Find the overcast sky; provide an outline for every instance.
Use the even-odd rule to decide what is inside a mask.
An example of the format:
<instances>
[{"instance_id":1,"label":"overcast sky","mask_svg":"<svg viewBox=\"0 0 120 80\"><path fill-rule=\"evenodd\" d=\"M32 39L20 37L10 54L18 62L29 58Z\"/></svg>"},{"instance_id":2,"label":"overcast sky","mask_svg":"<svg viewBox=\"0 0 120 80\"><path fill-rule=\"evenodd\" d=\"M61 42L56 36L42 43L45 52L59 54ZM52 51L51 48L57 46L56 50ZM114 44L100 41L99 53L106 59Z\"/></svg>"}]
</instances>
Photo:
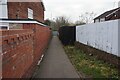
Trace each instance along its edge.
<instances>
[{"instance_id":1,"label":"overcast sky","mask_svg":"<svg viewBox=\"0 0 120 80\"><path fill-rule=\"evenodd\" d=\"M93 12L97 14L96 16L101 14L102 13L111 9L113 9L117 7L118 7L118 3L120 0L43 0L45 7L46 11L45 12L45 19L53 19L59 16L65 16L70 17L70 19L74 21L79 20L79 16L84 13L87 12Z\"/></svg>"}]
</instances>

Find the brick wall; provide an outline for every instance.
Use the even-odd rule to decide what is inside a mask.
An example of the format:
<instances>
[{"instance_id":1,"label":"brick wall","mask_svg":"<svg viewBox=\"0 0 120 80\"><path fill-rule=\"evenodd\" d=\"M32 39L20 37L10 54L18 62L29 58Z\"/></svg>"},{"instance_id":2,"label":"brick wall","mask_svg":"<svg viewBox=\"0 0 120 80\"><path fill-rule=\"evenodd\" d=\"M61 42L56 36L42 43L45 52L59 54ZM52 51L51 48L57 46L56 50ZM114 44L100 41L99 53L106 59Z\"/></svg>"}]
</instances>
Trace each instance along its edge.
<instances>
[{"instance_id":1,"label":"brick wall","mask_svg":"<svg viewBox=\"0 0 120 80\"><path fill-rule=\"evenodd\" d=\"M23 27L23 29L32 29L34 32L34 63L31 67L31 68L29 69L34 70L35 66L38 62L40 60L41 56L43 53L48 44L51 37L51 32L50 28L41 26L36 24L24 24ZM25 74L24 77L30 77L30 75L28 75L32 73L33 72L29 71L25 73L29 73L29 74Z\"/></svg>"},{"instance_id":2,"label":"brick wall","mask_svg":"<svg viewBox=\"0 0 120 80\"><path fill-rule=\"evenodd\" d=\"M0 44L1 45L3 49L2 50L2 74L3 78L24 78L22 77L26 78L30 78L37 64L37 63L41 57L41 56L43 53L45 49L46 48L49 41L50 40L51 32L49 28L45 27L35 24L24 24L23 28L25 29L21 30L4 30L0 31L1 33L2 31L2 35L1 34L0 36L2 36L2 40L2 44Z\"/></svg>"},{"instance_id":3,"label":"brick wall","mask_svg":"<svg viewBox=\"0 0 120 80\"><path fill-rule=\"evenodd\" d=\"M9 30L5 30L3 31L2 32L2 56L3 54L2 59L2 74L4 78L18 78L22 77L22 75L26 72L30 65L31 66L33 62L33 34L32 30L11 30L7 31Z\"/></svg>"},{"instance_id":4,"label":"brick wall","mask_svg":"<svg viewBox=\"0 0 120 80\"><path fill-rule=\"evenodd\" d=\"M18 15L19 19L28 19L28 8L32 9L33 11L33 18L39 21L44 22L44 7L41 2L8 2L8 18L11 19L16 19Z\"/></svg>"}]
</instances>

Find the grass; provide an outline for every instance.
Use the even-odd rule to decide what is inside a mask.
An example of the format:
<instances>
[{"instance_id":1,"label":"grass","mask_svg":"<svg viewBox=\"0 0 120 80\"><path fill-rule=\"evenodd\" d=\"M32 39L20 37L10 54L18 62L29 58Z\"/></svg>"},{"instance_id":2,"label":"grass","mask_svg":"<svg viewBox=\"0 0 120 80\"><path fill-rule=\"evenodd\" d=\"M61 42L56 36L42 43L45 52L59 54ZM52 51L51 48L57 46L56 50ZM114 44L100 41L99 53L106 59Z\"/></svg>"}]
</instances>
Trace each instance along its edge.
<instances>
[{"instance_id":1,"label":"grass","mask_svg":"<svg viewBox=\"0 0 120 80\"><path fill-rule=\"evenodd\" d=\"M96 78L111 78L118 79L118 72L117 68L116 68L112 65L108 64L101 60L97 60L94 56L90 56L85 54L84 53L82 50L75 48L77 47L71 46L64 46L65 51L67 54L70 60L75 67L78 72L81 72L88 76L93 76L91 77L95 79Z\"/></svg>"}]
</instances>

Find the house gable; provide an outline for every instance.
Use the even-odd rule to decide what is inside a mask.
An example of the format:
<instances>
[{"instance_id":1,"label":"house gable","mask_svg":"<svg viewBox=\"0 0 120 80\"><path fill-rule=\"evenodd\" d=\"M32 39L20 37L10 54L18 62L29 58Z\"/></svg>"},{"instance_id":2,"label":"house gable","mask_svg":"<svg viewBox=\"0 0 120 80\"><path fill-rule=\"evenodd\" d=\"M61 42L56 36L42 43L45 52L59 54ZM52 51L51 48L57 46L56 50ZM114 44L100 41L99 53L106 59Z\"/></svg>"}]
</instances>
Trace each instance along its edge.
<instances>
[{"instance_id":1,"label":"house gable","mask_svg":"<svg viewBox=\"0 0 120 80\"><path fill-rule=\"evenodd\" d=\"M96 22L97 21L98 23L98 19L100 23L101 21L101 19L105 19L104 21L112 20L116 19L120 19L120 14L119 16L120 12L120 7L109 11L107 11L105 12L99 16L95 18L94 17L94 22ZM103 21L104 20L102 20L102 21Z\"/></svg>"},{"instance_id":2,"label":"house gable","mask_svg":"<svg viewBox=\"0 0 120 80\"><path fill-rule=\"evenodd\" d=\"M44 22L44 9L45 11L44 7L43 2L8 2L8 18L11 19L32 19L32 18L37 20L41 22ZM31 12L31 14L30 15L28 10L29 9L32 13L33 11L33 17Z\"/></svg>"}]
</instances>

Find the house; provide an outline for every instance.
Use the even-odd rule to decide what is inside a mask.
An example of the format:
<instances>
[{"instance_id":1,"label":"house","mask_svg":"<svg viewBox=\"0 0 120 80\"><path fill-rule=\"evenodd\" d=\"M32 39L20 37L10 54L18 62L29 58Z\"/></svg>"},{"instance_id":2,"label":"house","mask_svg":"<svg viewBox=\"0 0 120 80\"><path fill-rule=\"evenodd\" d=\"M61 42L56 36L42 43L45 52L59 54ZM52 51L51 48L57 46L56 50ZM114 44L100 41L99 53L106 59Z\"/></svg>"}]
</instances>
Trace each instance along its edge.
<instances>
[{"instance_id":1,"label":"house","mask_svg":"<svg viewBox=\"0 0 120 80\"><path fill-rule=\"evenodd\" d=\"M4 20L2 19L15 20L35 20L39 22L44 23L44 14L45 8L42 0L31 0L33 2L30 2L30 0L28 0L28 2L22 2L19 0L14 0L17 2L13 2L10 0L1 0L0 3L0 12L1 10L0 15L0 19ZM6 29L3 27L8 26L11 24L2 23L2 25L0 23L0 27L1 25L3 30L4 29Z\"/></svg>"},{"instance_id":2,"label":"house","mask_svg":"<svg viewBox=\"0 0 120 80\"><path fill-rule=\"evenodd\" d=\"M120 7L118 7L118 8L110 10L105 12L99 16L95 18L94 19L94 23L99 22L107 21L111 20L120 19Z\"/></svg>"},{"instance_id":3,"label":"house","mask_svg":"<svg viewBox=\"0 0 120 80\"><path fill-rule=\"evenodd\" d=\"M41 22L44 22L44 13L45 9L42 1L40 2L8 2L8 18L11 19L28 19L26 18L31 19L35 19Z\"/></svg>"},{"instance_id":4,"label":"house","mask_svg":"<svg viewBox=\"0 0 120 80\"><path fill-rule=\"evenodd\" d=\"M42 0L38 0L38 2L21 2L18 0L18 2L7 2L7 0L2 0L0 3L0 8L2 12L0 14L0 18L11 19L35 19L41 22L44 22L44 12L45 10L44 5Z\"/></svg>"}]
</instances>

